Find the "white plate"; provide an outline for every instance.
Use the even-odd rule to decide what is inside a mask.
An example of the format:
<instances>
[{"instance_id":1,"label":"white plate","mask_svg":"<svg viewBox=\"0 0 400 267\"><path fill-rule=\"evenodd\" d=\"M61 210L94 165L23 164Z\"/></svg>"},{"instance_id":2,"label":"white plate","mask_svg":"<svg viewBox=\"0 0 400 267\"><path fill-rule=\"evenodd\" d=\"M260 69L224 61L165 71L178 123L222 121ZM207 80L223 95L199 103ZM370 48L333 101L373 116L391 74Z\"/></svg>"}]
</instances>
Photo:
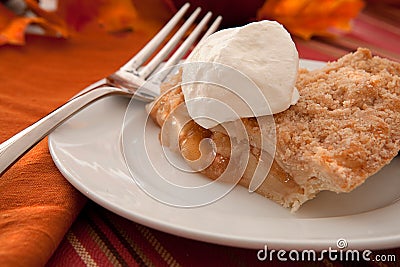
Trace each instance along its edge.
<instances>
[{"instance_id":1,"label":"white plate","mask_svg":"<svg viewBox=\"0 0 400 267\"><path fill-rule=\"evenodd\" d=\"M163 204L144 193L136 184L125 164L121 144L121 130L129 100L119 97L108 97L93 104L70 119L49 136L49 146L51 154L57 166L69 182L89 198L100 205L128 219L150 227L176 235L213 243L247 248L262 249L266 244L268 248L299 249L312 249L321 250L336 247L337 239L344 238L348 243L348 249L380 249L400 246L400 201L396 201L400 198L400 161L399 157L375 176L368 179L366 183L349 194L336 194L329 192L323 192L315 199L307 203L295 214L256 194L250 194L245 188L237 187L223 198L209 205L196 208L179 208ZM134 145L140 141L146 115L143 103L134 103L140 107L134 114L129 114L126 126L136 130L130 130L132 150L127 153L140 159L145 153ZM159 147L158 128L150 125L146 135L155 147ZM149 178L145 170L139 168L132 171L143 180ZM302 60L301 64L309 68L319 67L322 63ZM196 174L191 174L191 181L201 182L206 178ZM168 163L160 161L161 168Z\"/></svg>"}]
</instances>

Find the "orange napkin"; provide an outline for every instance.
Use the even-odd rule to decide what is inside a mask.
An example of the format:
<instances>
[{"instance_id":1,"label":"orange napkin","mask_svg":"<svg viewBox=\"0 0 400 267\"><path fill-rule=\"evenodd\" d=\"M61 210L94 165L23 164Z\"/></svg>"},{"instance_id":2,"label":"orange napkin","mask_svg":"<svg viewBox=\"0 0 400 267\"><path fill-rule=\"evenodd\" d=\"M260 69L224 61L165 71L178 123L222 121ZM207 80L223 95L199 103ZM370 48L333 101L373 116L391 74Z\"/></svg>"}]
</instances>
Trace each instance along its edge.
<instances>
[{"instance_id":1,"label":"orange napkin","mask_svg":"<svg viewBox=\"0 0 400 267\"><path fill-rule=\"evenodd\" d=\"M68 40L39 36L28 36L26 45L21 47L9 46L0 47L0 143L56 108L89 84L111 73L124 63L146 43L172 14L160 1L139 1L137 8L139 13L136 29L132 32L113 34L107 33L95 23L88 25L79 32L75 32ZM46 138L27 154L0 178L0 266L40 266L45 264L86 202L86 198L73 188L62 176L53 163L47 147Z\"/></svg>"}]
</instances>

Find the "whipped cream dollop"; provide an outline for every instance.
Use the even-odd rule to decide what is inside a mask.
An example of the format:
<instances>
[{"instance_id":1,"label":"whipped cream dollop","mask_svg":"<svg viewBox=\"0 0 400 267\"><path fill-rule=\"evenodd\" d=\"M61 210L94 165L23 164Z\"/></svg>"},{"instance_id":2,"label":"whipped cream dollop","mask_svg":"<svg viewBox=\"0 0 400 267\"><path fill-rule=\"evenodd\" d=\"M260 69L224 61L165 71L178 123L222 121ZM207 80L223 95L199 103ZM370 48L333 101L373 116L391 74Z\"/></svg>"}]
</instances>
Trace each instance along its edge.
<instances>
[{"instance_id":1,"label":"whipped cream dollop","mask_svg":"<svg viewBox=\"0 0 400 267\"><path fill-rule=\"evenodd\" d=\"M240 27L221 30L211 35L197 46L190 55L183 66L182 79L182 89L189 115L202 127L211 128L221 123L235 120L239 118L264 116L282 112L298 101L300 95L295 87L299 61L297 50L289 34L279 22L263 20Z\"/></svg>"}]
</instances>

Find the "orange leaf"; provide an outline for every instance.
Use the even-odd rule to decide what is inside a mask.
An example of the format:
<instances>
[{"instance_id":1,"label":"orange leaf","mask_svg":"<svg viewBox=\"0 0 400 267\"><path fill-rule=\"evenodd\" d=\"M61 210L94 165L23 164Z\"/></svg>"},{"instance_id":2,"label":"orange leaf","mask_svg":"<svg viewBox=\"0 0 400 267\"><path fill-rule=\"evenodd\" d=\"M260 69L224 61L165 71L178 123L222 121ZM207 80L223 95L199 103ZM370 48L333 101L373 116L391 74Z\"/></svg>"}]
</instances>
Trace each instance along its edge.
<instances>
[{"instance_id":1,"label":"orange leaf","mask_svg":"<svg viewBox=\"0 0 400 267\"><path fill-rule=\"evenodd\" d=\"M35 19L31 18L17 17L16 19L10 20L8 24L4 26L1 30L0 39L0 45L8 44L21 45L25 44L25 30L28 25L32 23Z\"/></svg>"},{"instance_id":2,"label":"orange leaf","mask_svg":"<svg viewBox=\"0 0 400 267\"><path fill-rule=\"evenodd\" d=\"M45 19L44 23L40 23L43 28L47 31L47 34L52 35L60 35L64 37L68 37L68 31L64 21L55 13L53 12L49 12L40 8L38 2L34 0L25 0L26 3L28 8L38 16L43 18Z\"/></svg>"},{"instance_id":3,"label":"orange leaf","mask_svg":"<svg viewBox=\"0 0 400 267\"><path fill-rule=\"evenodd\" d=\"M41 26L45 30L45 34L50 35L54 35L66 37L68 33L66 29L60 21L56 22L47 20L47 17L51 17L51 13L41 10L35 1L27 1L28 7L35 7L31 10L40 15L36 17L28 17L18 16L1 4L0 5L0 45L10 44L15 45L25 45L25 32L27 27L32 24L36 24Z\"/></svg>"},{"instance_id":4,"label":"orange leaf","mask_svg":"<svg viewBox=\"0 0 400 267\"><path fill-rule=\"evenodd\" d=\"M20 31L16 32L14 31L17 29L23 27L22 32L24 32L26 27L26 24L25 26L20 23L15 23L14 20L17 16L15 15L9 10L4 6L0 3L0 45L3 45L8 43L17 44L24 44L24 40L23 33L21 37L21 35Z\"/></svg>"},{"instance_id":5,"label":"orange leaf","mask_svg":"<svg viewBox=\"0 0 400 267\"><path fill-rule=\"evenodd\" d=\"M364 6L364 2L361 0L300 0L268 0L258 12L257 17L259 19L269 19L278 21L284 25L292 34L308 39L315 35L331 35L335 31L348 31L350 28L350 22L360 11Z\"/></svg>"}]
</instances>

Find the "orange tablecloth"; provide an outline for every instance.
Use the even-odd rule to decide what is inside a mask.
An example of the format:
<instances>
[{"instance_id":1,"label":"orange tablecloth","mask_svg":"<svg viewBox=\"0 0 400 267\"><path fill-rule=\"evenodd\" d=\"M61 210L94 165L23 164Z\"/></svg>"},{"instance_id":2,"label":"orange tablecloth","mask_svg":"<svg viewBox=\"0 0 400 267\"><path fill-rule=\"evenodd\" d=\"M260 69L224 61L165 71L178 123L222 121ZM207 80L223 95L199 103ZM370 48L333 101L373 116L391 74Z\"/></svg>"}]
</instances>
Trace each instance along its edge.
<instances>
[{"instance_id":1,"label":"orange tablecloth","mask_svg":"<svg viewBox=\"0 0 400 267\"><path fill-rule=\"evenodd\" d=\"M212 262L222 265L252 265L257 263L255 251L213 245L177 237L156 231L122 218L89 201L72 187L63 177L52 162L47 146L47 140L43 140L4 175L0 179L0 266L39 266L47 264L51 266L90 265L179 265L179 263L200 265ZM63 103L86 86L112 72L139 50L170 15L165 6L154 0L139 7L138 27L132 33L108 34L93 23L66 40L37 36L29 36L25 47L8 46L0 47L0 79L1 83L0 98L0 141L4 141ZM400 35L399 31L400 19L399 10L368 9L356 20L353 32L341 38L334 40L319 38L308 41L295 39L301 57L322 60L332 60L360 46L370 47L375 53L400 61L399 51ZM397 249L385 251L400 257L400 253ZM379 34L380 40L370 38L373 34ZM323 261L321 265L331 265L330 261Z\"/></svg>"},{"instance_id":2,"label":"orange tablecloth","mask_svg":"<svg viewBox=\"0 0 400 267\"><path fill-rule=\"evenodd\" d=\"M59 106L86 86L111 73L135 54L155 33L172 14L157 1L149 1L144 6L137 6L141 12L136 30L130 33L108 34L94 23L66 40L47 37L30 35L25 46L8 46L0 47L0 79L1 83L0 98L0 142L5 140ZM66 181L55 166L49 153L46 139L41 142L0 178L0 266L12 265L39 266L46 263L85 204L87 200ZM155 7L155 13L150 9Z\"/></svg>"}]
</instances>

